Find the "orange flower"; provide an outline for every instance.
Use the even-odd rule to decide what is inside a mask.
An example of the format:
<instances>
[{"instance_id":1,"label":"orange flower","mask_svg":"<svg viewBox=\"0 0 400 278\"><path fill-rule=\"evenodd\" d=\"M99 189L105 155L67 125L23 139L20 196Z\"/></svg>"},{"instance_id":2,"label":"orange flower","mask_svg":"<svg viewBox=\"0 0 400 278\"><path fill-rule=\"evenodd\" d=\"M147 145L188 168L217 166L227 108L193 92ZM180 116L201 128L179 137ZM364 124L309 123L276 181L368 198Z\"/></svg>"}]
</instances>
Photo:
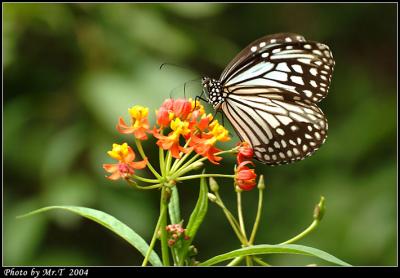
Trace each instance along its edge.
<instances>
[{"instance_id":1,"label":"orange flower","mask_svg":"<svg viewBox=\"0 0 400 278\"><path fill-rule=\"evenodd\" d=\"M240 163L236 170L235 177L235 181L237 186L241 189L245 191L248 191L252 189L256 186L256 179L257 175L255 173L254 169L251 169L245 165L251 163L249 164L255 165L250 161L246 161L241 163Z\"/></svg>"},{"instance_id":2,"label":"orange flower","mask_svg":"<svg viewBox=\"0 0 400 278\"><path fill-rule=\"evenodd\" d=\"M165 127L169 125L171 121L175 118L179 118L182 120L186 120L191 112L192 110L192 102L184 99L176 99L178 100L170 99L166 99L160 108L160 109L156 111L156 116L158 125L161 127Z\"/></svg>"},{"instance_id":3,"label":"orange flower","mask_svg":"<svg viewBox=\"0 0 400 278\"><path fill-rule=\"evenodd\" d=\"M201 132L197 135L198 134L192 134L190 143L189 144L197 153L203 156L208 158L211 163L217 164L222 158L215 155L219 150L214 146L218 141L225 142L229 140L228 131L215 120L209 125L210 116L202 117L202 118L197 126L200 131L208 125L209 132ZM204 122L202 123L202 119Z\"/></svg>"},{"instance_id":4,"label":"orange flower","mask_svg":"<svg viewBox=\"0 0 400 278\"><path fill-rule=\"evenodd\" d=\"M120 133L125 134L133 134L137 139L142 140L148 139L146 132L149 132L148 109L149 108L137 105L128 110L130 114L131 118L131 124L129 127L122 118L120 118L116 128Z\"/></svg>"},{"instance_id":5,"label":"orange flower","mask_svg":"<svg viewBox=\"0 0 400 278\"><path fill-rule=\"evenodd\" d=\"M189 123L186 121L181 121L180 118L176 118L175 120L171 121L170 125L172 132L167 136L160 134L156 129L152 132L156 138L159 139L156 144L160 147L165 150L171 150L171 155L175 158L180 158L180 152L186 152L189 150L180 146L179 143L180 135L186 136L190 134Z\"/></svg>"},{"instance_id":6,"label":"orange flower","mask_svg":"<svg viewBox=\"0 0 400 278\"><path fill-rule=\"evenodd\" d=\"M171 120L174 118L173 107L174 100L172 99L168 99L164 101L164 102L160 108L160 109L156 111L157 124L162 127L168 126L169 125Z\"/></svg>"},{"instance_id":7,"label":"orange flower","mask_svg":"<svg viewBox=\"0 0 400 278\"><path fill-rule=\"evenodd\" d=\"M249 143L245 142L241 142L240 144L239 142L239 147L237 157L237 163L239 164L246 160L251 160L253 157L253 150Z\"/></svg>"},{"instance_id":8,"label":"orange flower","mask_svg":"<svg viewBox=\"0 0 400 278\"><path fill-rule=\"evenodd\" d=\"M173 110L175 117L179 118L183 120L187 119L188 116L192 110L192 104L190 101L183 99L178 99L174 101L173 106Z\"/></svg>"},{"instance_id":9,"label":"orange flower","mask_svg":"<svg viewBox=\"0 0 400 278\"><path fill-rule=\"evenodd\" d=\"M132 162L135 158L135 154L132 148L125 143L121 145L117 144L113 144L113 147L111 151L108 151L108 155L114 159L118 160L118 164L103 164L103 168L112 175L106 177L111 180L117 180L121 178L127 178L135 174L135 169L141 169L145 168L147 163L147 159L137 162Z\"/></svg>"}]
</instances>

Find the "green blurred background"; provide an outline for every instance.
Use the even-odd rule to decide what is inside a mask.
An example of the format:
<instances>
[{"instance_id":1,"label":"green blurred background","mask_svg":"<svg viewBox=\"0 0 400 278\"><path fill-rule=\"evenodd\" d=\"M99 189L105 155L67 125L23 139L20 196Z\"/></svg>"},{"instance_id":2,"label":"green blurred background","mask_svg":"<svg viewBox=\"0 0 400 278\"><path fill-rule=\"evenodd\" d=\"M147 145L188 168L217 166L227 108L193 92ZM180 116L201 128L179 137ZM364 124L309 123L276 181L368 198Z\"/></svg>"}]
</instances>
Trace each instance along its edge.
<instances>
[{"instance_id":1,"label":"green blurred background","mask_svg":"<svg viewBox=\"0 0 400 278\"><path fill-rule=\"evenodd\" d=\"M127 109L136 104L147 105L153 110L168 96L183 97L183 82L206 75L217 77L230 60L247 44L263 35L281 32L294 32L302 34L307 38L325 43L331 47L336 63L330 94L320 105L329 120L329 136L327 142L316 154L300 163L277 167L257 166L257 172L266 175L267 185L264 216L257 243L279 243L295 235L311 223L314 206L322 195L326 197L327 212L318 230L298 243L322 249L354 265L393 265L397 264L396 87L396 4L10 4L3 4L4 152L3 265L139 265L143 257L132 247L99 225L67 213L48 213L20 220L16 216L47 205L76 205L90 207L108 212L127 224L149 241L158 215L158 191L143 192L133 190L123 183L107 181L101 164L112 161L106 154L112 143L129 140L116 132L115 125L119 116L128 117ZM208 215L195 240L201 260L240 247L220 209L210 203ZM303 265L313 263L324 265L322 261L308 257L281 255L272 255L265 258L273 265ZM186 219L196 202L198 183L188 184L180 187L182 211ZM252 224L257 196L255 191L244 194L244 200L248 226ZM234 210L235 195L230 184L220 184L224 200ZM202 90L198 81L189 83L187 94L194 96ZM144 145L151 158L157 160L154 140L150 140ZM191 70L172 67L158 70L163 61L178 64ZM225 159L226 169L232 169L234 160ZM223 166L216 169L223 173Z\"/></svg>"}]
</instances>

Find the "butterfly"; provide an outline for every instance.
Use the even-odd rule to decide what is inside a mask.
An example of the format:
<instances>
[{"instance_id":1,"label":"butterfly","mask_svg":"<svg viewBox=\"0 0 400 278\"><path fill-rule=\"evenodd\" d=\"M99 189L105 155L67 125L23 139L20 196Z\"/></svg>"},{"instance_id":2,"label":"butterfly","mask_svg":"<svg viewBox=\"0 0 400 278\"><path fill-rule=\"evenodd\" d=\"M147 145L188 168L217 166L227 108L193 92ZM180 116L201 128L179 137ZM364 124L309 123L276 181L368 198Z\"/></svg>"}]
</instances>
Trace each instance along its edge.
<instances>
[{"instance_id":1,"label":"butterfly","mask_svg":"<svg viewBox=\"0 0 400 278\"><path fill-rule=\"evenodd\" d=\"M265 36L253 42L241 51L227 66L218 80L207 77L202 78L203 92L216 111L222 111L231 124L241 140L249 143L253 149L255 158L263 163L271 165L286 164L301 160L313 154L326 141L328 126L327 119L317 103L327 96L335 63L329 47L324 44L307 40L299 34L287 33L280 33Z\"/></svg>"}]
</instances>

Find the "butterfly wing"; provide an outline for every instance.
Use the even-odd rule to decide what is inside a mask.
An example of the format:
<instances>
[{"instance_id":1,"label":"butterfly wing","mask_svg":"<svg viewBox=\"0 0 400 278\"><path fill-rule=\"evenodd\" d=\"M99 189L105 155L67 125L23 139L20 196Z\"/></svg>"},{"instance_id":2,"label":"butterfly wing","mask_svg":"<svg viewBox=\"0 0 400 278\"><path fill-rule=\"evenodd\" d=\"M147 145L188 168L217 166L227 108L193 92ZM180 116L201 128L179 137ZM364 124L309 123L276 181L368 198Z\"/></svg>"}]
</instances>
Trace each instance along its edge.
<instances>
[{"instance_id":1,"label":"butterfly wing","mask_svg":"<svg viewBox=\"0 0 400 278\"><path fill-rule=\"evenodd\" d=\"M316 104L308 104L304 102L295 100L283 91L276 91L267 93L264 91L254 95L254 90L247 91L243 89L232 95L222 103L221 108L228 119L243 142L244 141L249 142L253 148L255 157L261 162L273 165L290 163L299 160L303 159L315 152L326 139L328 126L327 121L322 111L318 108ZM247 93L251 91L251 96Z\"/></svg>"},{"instance_id":2,"label":"butterfly wing","mask_svg":"<svg viewBox=\"0 0 400 278\"><path fill-rule=\"evenodd\" d=\"M302 98L306 103L311 102L318 102L327 96L333 72L334 62L331 51L328 46L320 43L303 41L303 37L296 35L289 37L281 38L282 43L277 42L263 45L264 39L259 39L247 47L240 56L240 53L231 63L231 69L229 65L222 75L221 83L226 87L234 88L245 87L273 87L282 88ZM302 41L288 42L284 40L288 39L293 40L298 37Z\"/></svg>"},{"instance_id":3,"label":"butterfly wing","mask_svg":"<svg viewBox=\"0 0 400 278\"><path fill-rule=\"evenodd\" d=\"M256 159L271 165L289 163L301 159L312 154L326 140L328 124L323 112L315 105L327 95L332 75L334 63L331 52L326 45L315 42L308 42L301 35L285 33L267 36L257 40L248 46L234 58L222 74L220 79L224 89L223 96L225 101L221 104L221 108L242 140L250 143L254 150Z\"/></svg>"},{"instance_id":4,"label":"butterfly wing","mask_svg":"<svg viewBox=\"0 0 400 278\"><path fill-rule=\"evenodd\" d=\"M235 57L226 67L220 76L220 80L224 82L228 77L240 67L240 65L243 65L254 57L260 51L252 51L255 50L266 49L272 45L280 44L285 42L296 41L300 42L305 41L304 37L298 34L290 33L277 33L279 34L268 35L254 41L246 47L239 53Z\"/></svg>"}]
</instances>

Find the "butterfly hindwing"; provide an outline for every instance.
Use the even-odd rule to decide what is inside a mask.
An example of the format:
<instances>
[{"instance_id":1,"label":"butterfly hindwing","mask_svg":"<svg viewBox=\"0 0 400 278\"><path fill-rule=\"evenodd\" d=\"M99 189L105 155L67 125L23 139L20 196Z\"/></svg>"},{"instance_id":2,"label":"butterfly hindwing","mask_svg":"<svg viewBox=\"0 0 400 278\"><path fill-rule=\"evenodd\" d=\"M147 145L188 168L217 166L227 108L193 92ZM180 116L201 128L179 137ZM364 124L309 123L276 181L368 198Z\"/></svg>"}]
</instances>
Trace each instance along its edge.
<instances>
[{"instance_id":1,"label":"butterfly hindwing","mask_svg":"<svg viewBox=\"0 0 400 278\"><path fill-rule=\"evenodd\" d=\"M281 97L275 93L269 96L263 95L249 97L244 94L235 96L226 100L221 107L224 113L242 140L250 143L254 150L255 157L260 161L272 165L289 163L300 160L316 151L326 139L328 125L325 117L322 111L314 104L309 104L293 100L289 101L288 97Z\"/></svg>"}]
</instances>

